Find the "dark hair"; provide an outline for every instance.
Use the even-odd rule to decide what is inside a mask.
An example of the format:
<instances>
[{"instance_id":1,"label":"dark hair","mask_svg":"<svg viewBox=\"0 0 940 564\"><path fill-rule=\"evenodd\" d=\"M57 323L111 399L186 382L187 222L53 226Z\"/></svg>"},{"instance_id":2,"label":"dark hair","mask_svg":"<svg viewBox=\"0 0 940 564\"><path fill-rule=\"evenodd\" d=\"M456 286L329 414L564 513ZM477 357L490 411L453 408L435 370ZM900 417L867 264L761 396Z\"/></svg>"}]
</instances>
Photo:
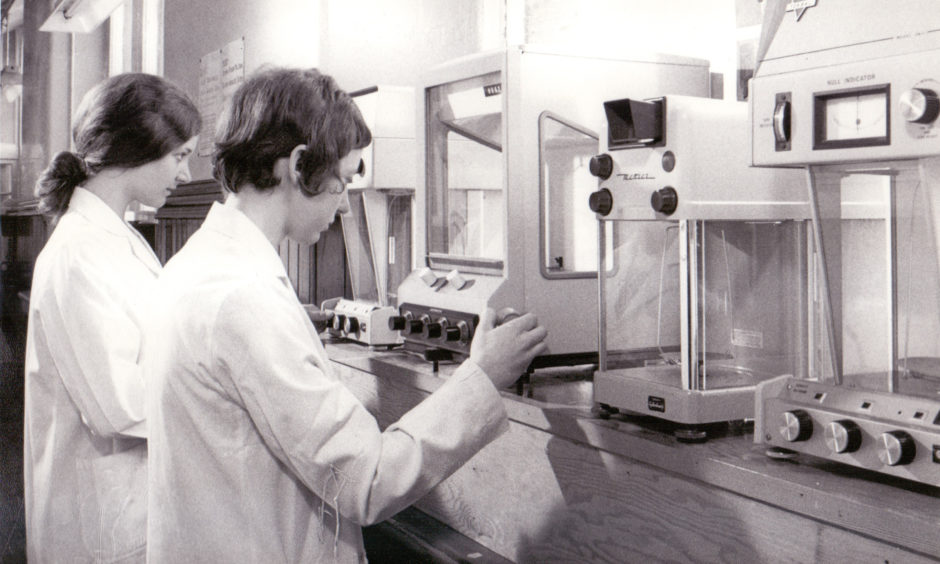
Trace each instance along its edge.
<instances>
[{"instance_id":1,"label":"dark hair","mask_svg":"<svg viewBox=\"0 0 940 564\"><path fill-rule=\"evenodd\" d=\"M41 175L36 186L36 194L40 199L39 209L57 219L66 209L74 188L101 170L110 167L133 168L160 159L200 132L201 120L197 107L180 88L159 76L142 73L126 73L109 78L96 85L83 97L72 122L73 153L67 151L56 154Z\"/></svg>"},{"instance_id":2,"label":"dark hair","mask_svg":"<svg viewBox=\"0 0 940 564\"><path fill-rule=\"evenodd\" d=\"M350 96L338 87L333 78L314 69L267 68L256 73L238 87L221 114L215 136L216 149L213 160L213 174L228 191L236 192L245 184L251 184L261 191L277 186L280 180L274 174L274 164L278 159L288 157L296 146L303 144L308 147L299 157L297 167L305 192L312 195L317 193L323 180L335 173L338 162L352 150L364 148L373 138L358 108Z\"/></svg>"}]
</instances>

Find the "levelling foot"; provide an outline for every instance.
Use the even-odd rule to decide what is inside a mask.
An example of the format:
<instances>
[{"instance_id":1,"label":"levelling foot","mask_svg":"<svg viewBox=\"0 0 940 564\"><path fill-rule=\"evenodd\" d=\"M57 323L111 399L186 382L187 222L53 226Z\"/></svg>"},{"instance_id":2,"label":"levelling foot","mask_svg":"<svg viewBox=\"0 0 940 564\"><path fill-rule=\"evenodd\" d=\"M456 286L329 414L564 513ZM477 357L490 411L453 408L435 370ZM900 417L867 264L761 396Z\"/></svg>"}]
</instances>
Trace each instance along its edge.
<instances>
[{"instance_id":1,"label":"levelling foot","mask_svg":"<svg viewBox=\"0 0 940 564\"><path fill-rule=\"evenodd\" d=\"M683 427L674 430L673 433L678 441L686 443L699 443L707 441L707 432L703 429L695 427Z\"/></svg>"}]
</instances>

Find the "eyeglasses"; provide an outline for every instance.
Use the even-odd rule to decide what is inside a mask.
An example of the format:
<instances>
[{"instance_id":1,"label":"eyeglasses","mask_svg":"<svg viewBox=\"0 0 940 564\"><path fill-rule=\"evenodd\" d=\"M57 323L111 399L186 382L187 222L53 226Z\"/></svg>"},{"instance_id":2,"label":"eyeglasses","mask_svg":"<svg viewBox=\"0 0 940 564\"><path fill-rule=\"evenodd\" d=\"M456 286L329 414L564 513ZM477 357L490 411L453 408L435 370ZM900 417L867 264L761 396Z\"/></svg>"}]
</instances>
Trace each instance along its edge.
<instances>
[{"instance_id":1,"label":"eyeglasses","mask_svg":"<svg viewBox=\"0 0 940 564\"><path fill-rule=\"evenodd\" d=\"M342 176L334 172L333 178L339 181L339 188L327 190L328 193L334 194L338 194L343 192L346 188L346 186L349 181L345 180ZM364 160L360 159L359 164L354 174L355 175L364 176L365 172L365 165Z\"/></svg>"}]
</instances>

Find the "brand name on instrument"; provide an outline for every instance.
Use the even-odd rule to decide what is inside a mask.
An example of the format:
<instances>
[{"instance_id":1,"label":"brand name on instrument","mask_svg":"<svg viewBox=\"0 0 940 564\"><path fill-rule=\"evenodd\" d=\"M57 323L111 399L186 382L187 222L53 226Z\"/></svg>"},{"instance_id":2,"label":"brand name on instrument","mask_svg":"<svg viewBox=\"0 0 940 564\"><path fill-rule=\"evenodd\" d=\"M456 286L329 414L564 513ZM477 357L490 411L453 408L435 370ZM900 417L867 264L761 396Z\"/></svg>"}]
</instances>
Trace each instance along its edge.
<instances>
[{"instance_id":1,"label":"brand name on instrument","mask_svg":"<svg viewBox=\"0 0 940 564\"><path fill-rule=\"evenodd\" d=\"M876 76L873 72L868 74L865 74L832 79L827 80L827 84L831 86L835 86L843 84L848 84L871 81L875 79Z\"/></svg>"},{"instance_id":2,"label":"brand name on instrument","mask_svg":"<svg viewBox=\"0 0 940 564\"><path fill-rule=\"evenodd\" d=\"M653 396L648 396L648 408L650 411L665 412L665 399L661 397Z\"/></svg>"},{"instance_id":3,"label":"brand name on instrument","mask_svg":"<svg viewBox=\"0 0 940 564\"><path fill-rule=\"evenodd\" d=\"M796 1L791 1L786 4L785 11L794 13L796 17L796 21L800 20L807 9L816 6L817 0L798 0Z\"/></svg>"},{"instance_id":4,"label":"brand name on instrument","mask_svg":"<svg viewBox=\"0 0 940 564\"><path fill-rule=\"evenodd\" d=\"M654 180L656 177L648 173L631 173L627 174L623 173L619 173L617 176L622 180L626 181L645 180Z\"/></svg>"}]
</instances>

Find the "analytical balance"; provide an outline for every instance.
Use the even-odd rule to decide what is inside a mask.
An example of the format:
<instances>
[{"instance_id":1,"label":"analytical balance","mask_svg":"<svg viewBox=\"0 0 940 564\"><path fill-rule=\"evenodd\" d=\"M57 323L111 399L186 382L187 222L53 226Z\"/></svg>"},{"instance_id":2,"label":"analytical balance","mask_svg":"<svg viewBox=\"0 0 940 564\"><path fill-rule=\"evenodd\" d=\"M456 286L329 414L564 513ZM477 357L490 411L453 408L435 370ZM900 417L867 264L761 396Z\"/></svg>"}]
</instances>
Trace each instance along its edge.
<instances>
[{"instance_id":1,"label":"analytical balance","mask_svg":"<svg viewBox=\"0 0 940 564\"><path fill-rule=\"evenodd\" d=\"M363 173L347 186L350 208L341 218L353 299L338 298L324 301L320 309L333 313L329 331L334 336L376 346L402 344L400 333L389 328L389 318L397 315L396 290L412 268L412 222L416 176L415 169L415 92L412 87L376 86L350 93L373 134L373 142L363 150Z\"/></svg>"},{"instance_id":2,"label":"analytical balance","mask_svg":"<svg viewBox=\"0 0 940 564\"><path fill-rule=\"evenodd\" d=\"M802 166L813 205L814 237L820 255L818 292L807 316L810 354L808 377L789 376L762 383L756 399L755 441L771 446L770 453L801 453L936 486L940 484L940 130L937 126L940 112L940 11L934 1L889 2L848 0L826 0L790 13L785 2L766 6L760 63L751 85L753 162L757 166Z\"/></svg>"},{"instance_id":3,"label":"analytical balance","mask_svg":"<svg viewBox=\"0 0 940 564\"><path fill-rule=\"evenodd\" d=\"M621 59L609 54L564 53L535 46L517 46L455 60L434 69L423 80L418 102L418 187L416 193L416 268L398 288L399 316L392 325L401 331L407 347L452 355L467 355L478 316L486 307L535 313L548 331L549 354L536 360L545 365L596 362L596 222L585 201L597 182L588 172L588 162L599 151L599 131L604 119L600 103L617 91L642 96L664 91L701 96L709 93L710 75L707 61L676 56L635 54Z\"/></svg>"},{"instance_id":4,"label":"analytical balance","mask_svg":"<svg viewBox=\"0 0 940 564\"><path fill-rule=\"evenodd\" d=\"M707 424L752 418L755 386L768 378L803 371L805 338L803 331L808 290L809 210L802 176L798 171L751 168L748 162L748 122L747 103L670 95L652 99L616 99L603 104L608 119L606 151L592 158L591 170L600 180L599 189L589 197L600 224L597 247L599 264L599 365L594 377L594 400L603 416L619 411L650 416L677 423L676 436L688 440L704 439Z\"/></svg>"}]
</instances>

